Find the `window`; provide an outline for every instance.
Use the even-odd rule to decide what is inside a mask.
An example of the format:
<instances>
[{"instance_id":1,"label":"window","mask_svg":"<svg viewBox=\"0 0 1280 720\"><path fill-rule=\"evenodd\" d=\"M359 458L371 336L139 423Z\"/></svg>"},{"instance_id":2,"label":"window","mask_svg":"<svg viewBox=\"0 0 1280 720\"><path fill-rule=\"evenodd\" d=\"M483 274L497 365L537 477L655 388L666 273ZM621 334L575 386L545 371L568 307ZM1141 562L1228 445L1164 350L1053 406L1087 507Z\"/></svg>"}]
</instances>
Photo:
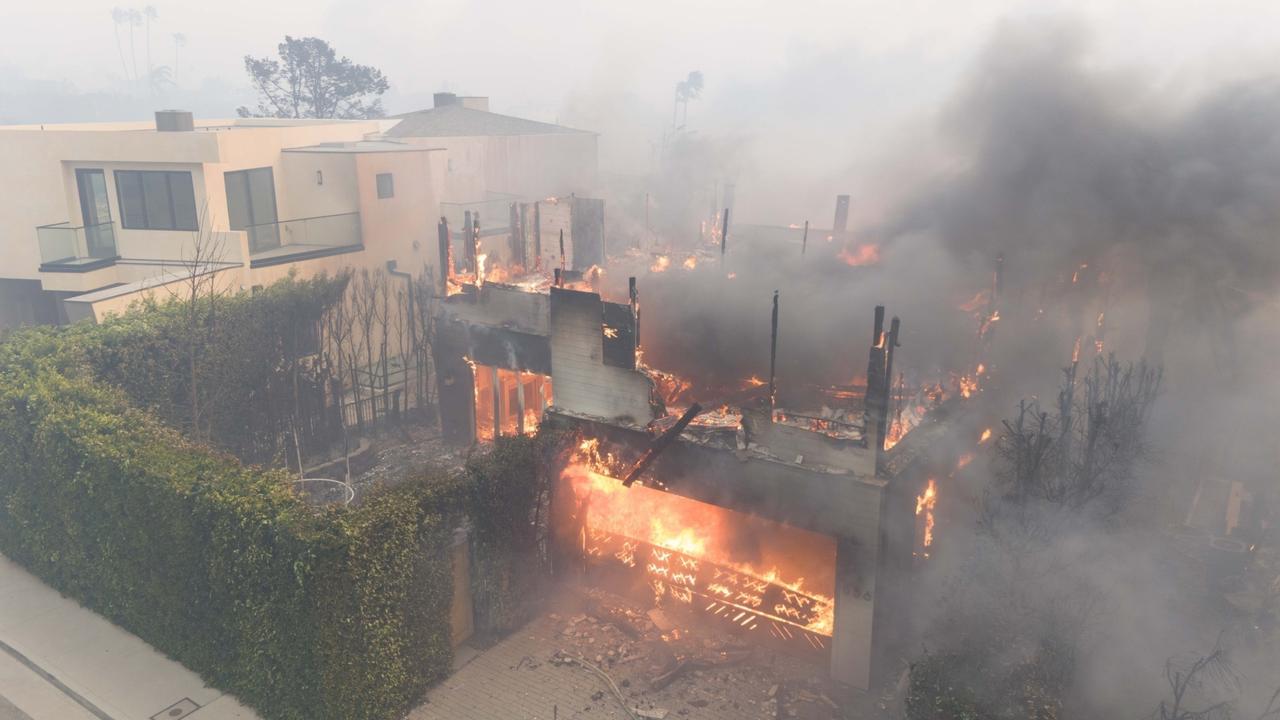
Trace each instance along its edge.
<instances>
[{"instance_id":1,"label":"window","mask_svg":"<svg viewBox=\"0 0 1280 720\"><path fill-rule=\"evenodd\" d=\"M115 171L118 200L120 206L122 227L129 229L173 230L194 231L198 229L197 217L191 173L184 171L122 171Z\"/></svg>"},{"instance_id":2,"label":"window","mask_svg":"<svg viewBox=\"0 0 1280 720\"><path fill-rule=\"evenodd\" d=\"M394 197L394 186L393 175L390 173L380 173L376 175L377 196L380 200Z\"/></svg>"}]
</instances>

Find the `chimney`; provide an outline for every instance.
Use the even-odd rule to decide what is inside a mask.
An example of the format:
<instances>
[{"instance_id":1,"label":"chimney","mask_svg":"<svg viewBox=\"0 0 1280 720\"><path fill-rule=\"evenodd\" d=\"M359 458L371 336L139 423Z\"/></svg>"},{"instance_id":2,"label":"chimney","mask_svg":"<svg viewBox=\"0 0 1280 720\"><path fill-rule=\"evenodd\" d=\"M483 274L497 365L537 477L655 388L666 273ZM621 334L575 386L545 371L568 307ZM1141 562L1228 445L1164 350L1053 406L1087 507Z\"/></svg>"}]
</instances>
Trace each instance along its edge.
<instances>
[{"instance_id":1,"label":"chimney","mask_svg":"<svg viewBox=\"0 0 1280 720\"><path fill-rule=\"evenodd\" d=\"M170 110L155 111L155 122L156 130L160 132L171 132L194 131L193 115L190 111Z\"/></svg>"},{"instance_id":2,"label":"chimney","mask_svg":"<svg viewBox=\"0 0 1280 720\"><path fill-rule=\"evenodd\" d=\"M847 231L847 227L850 199L850 195L838 195L837 200L833 225L833 231L836 233L843 233Z\"/></svg>"},{"instance_id":3,"label":"chimney","mask_svg":"<svg viewBox=\"0 0 1280 720\"><path fill-rule=\"evenodd\" d=\"M439 108L458 103L458 98L456 94L448 92L438 92L433 94L433 108Z\"/></svg>"}]
</instances>

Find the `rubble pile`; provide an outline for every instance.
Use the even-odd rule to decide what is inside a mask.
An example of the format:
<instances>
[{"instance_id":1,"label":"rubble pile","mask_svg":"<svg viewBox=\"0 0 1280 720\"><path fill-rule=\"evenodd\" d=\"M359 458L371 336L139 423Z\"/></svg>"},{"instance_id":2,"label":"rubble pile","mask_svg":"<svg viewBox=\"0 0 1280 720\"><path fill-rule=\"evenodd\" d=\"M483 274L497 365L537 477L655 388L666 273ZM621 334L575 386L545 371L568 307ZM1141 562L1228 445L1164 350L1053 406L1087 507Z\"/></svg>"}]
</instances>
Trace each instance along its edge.
<instances>
[{"instance_id":1,"label":"rubble pile","mask_svg":"<svg viewBox=\"0 0 1280 720\"><path fill-rule=\"evenodd\" d=\"M691 625L658 608L645 611L626 600L600 590L588 590L577 614L564 615L553 613L546 617L555 633L554 648L542 661L569 672L586 672L598 677L600 689L590 697L593 706L602 712L612 710L611 716L644 720L675 720L722 717L815 720L832 720L843 717L821 670L810 662L747 643L735 635L708 626ZM539 662L531 657L525 666L531 669ZM590 711L590 706L574 710Z\"/></svg>"}]
</instances>

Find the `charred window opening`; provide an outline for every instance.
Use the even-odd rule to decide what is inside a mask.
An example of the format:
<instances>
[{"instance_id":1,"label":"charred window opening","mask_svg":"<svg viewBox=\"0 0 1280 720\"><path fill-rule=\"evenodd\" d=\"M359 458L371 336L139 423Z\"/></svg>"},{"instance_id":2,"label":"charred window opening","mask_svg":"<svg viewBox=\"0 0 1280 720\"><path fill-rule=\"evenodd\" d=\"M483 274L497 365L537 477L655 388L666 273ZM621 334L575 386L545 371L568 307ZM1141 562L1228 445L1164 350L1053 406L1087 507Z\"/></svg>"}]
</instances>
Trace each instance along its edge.
<instances>
[{"instance_id":1,"label":"charred window opening","mask_svg":"<svg viewBox=\"0 0 1280 720\"><path fill-rule=\"evenodd\" d=\"M491 440L497 435L522 435L536 432L545 411L552 401L552 387L551 378L545 375L478 364L473 364L474 377L475 423L476 438L485 441Z\"/></svg>"},{"instance_id":2,"label":"charred window opening","mask_svg":"<svg viewBox=\"0 0 1280 720\"><path fill-rule=\"evenodd\" d=\"M602 309L603 362L607 365L632 370L636 367L635 356L636 344L634 319L630 305L603 302Z\"/></svg>"}]
</instances>

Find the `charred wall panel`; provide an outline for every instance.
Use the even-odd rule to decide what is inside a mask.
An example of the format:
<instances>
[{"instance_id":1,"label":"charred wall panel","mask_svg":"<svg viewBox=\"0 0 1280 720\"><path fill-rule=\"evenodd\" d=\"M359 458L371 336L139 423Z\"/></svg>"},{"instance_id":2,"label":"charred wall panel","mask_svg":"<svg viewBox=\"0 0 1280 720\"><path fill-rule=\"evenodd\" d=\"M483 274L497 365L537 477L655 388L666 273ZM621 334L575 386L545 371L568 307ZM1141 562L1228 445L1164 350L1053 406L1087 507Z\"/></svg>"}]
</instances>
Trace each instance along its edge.
<instances>
[{"instance_id":1,"label":"charred wall panel","mask_svg":"<svg viewBox=\"0 0 1280 720\"><path fill-rule=\"evenodd\" d=\"M605 364L603 355L602 303L598 294L552 287L550 292L552 374L556 405L573 413L626 422L643 426L654 418L654 409L651 404L652 382L641 373Z\"/></svg>"},{"instance_id":2,"label":"charred wall panel","mask_svg":"<svg viewBox=\"0 0 1280 720\"><path fill-rule=\"evenodd\" d=\"M572 205L573 270L585 271L594 265L602 266L605 264L604 253L604 200L591 198L574 198Z\"/></svg>"},{"instance_id":3,"label":"charred wall panel","mask_svg":"<svg viewBox=\"0 0 1280 720\"><path fill-rule=\"evenodd\" d=\"M551 360L549 338L498 328L492 328L473 325L470 329L471 357L477 364L514 370L522 370L544 375L551 375Z\"/></svg>"}]
</instances>

